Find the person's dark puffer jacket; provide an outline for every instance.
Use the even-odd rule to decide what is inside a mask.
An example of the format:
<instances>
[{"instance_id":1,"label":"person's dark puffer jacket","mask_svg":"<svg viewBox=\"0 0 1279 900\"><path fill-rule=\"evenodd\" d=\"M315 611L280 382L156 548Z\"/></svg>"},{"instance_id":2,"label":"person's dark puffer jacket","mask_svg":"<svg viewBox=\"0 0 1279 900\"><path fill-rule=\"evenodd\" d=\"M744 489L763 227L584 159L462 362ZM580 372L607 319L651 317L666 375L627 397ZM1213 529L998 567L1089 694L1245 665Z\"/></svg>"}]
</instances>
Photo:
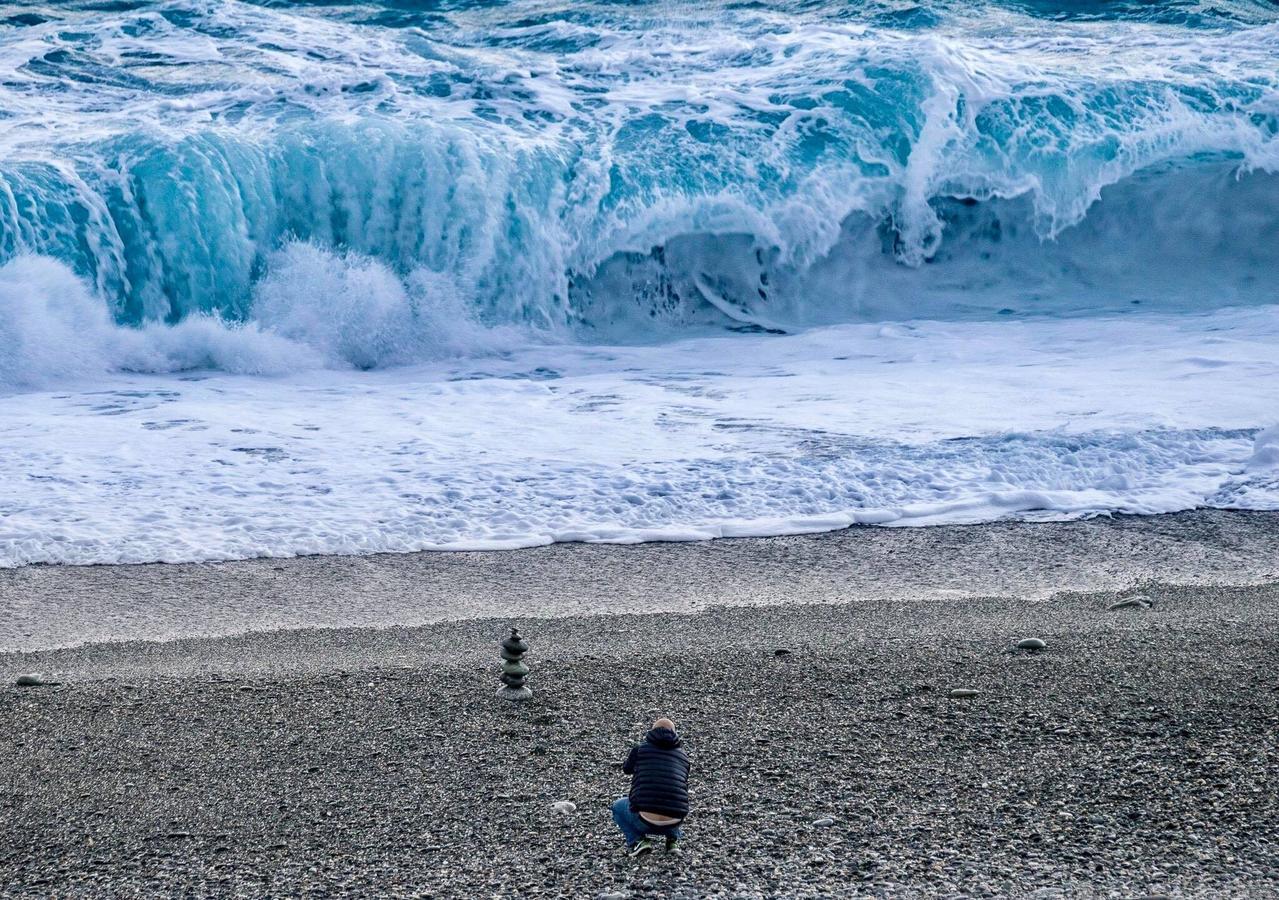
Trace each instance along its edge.
<instances>
[{"instance_id":1,"label":"person's dark puffer jacket","mask_svg":"<svg viewBox=\"0 0 1279 900\"><path fill-rule=\"evenodd\" d=\"M645 812L682 819L688 815L689 803L687 786L690 763L687 753L681 747L681 740L676 732L668 728L653 728L647 734L644 742L631 749L622 770L633 777L629 796L632 809L636 812Z\"/></svg>"}]
</instances>

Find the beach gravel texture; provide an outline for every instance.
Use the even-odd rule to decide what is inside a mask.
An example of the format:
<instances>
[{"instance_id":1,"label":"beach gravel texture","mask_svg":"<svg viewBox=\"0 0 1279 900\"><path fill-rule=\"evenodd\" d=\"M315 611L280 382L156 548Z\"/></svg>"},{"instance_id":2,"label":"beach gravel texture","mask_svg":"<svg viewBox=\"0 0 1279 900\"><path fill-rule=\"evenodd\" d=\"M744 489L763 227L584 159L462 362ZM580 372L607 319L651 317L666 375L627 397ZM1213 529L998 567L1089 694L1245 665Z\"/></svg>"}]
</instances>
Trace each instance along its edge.
<instances>
[{"instance_id":1,"label":"beach gravel texture","mask_svg":"<svg viewBox=\"0 0 1279 900\"><path fill-rule=\"evenodd\" d=\"M0 894L13 897L150 895L527 897L1110 896L1273 896L1279 893L1279 687L1279 585L1220 588L1144 584L1151 605L1109 609L1121 593L1064 594L1033 604L1014 597L948 601L875 602L519 621L530 649L532 703L513 704L496 699L497 647L508 621L447 622L414 629L299 631L207 640L1 655ZM682 856L628 860L609 817L608 803L627 788L619 767L629 744L659 712L677 719L693 757L693 805ZM37 670L61 684L17 688L16 674ZM1044 640L1045 650L1029 653L1015 646L1029 634Z\"/></svg>"}]
</instances>

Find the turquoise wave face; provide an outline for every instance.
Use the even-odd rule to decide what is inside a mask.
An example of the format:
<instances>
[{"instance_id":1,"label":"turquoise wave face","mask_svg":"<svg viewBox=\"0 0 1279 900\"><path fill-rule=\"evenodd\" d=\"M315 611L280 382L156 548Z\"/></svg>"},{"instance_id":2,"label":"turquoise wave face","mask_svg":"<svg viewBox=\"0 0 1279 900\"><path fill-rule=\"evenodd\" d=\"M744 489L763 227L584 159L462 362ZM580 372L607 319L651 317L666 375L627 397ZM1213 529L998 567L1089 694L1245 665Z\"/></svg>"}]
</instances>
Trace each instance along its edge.
<instances>
[{"instance_id":1,"label":"turquoise wave face","mask_svg":"<svg viewBox=\"0 0 1279 900\"><path fill-rule=\"evenodd\" d=\"M384 322L376 310L398 303L400 328L437 328L444 308L493 326L515 324L574 339L641 340L706 327L778 330L853 319L1085 313L1134 307L1190 310L1279 299L1279 157L1279 13L1268 3L894 3L844 4L250 3L191 1L48 7L1 16L0 262L29 254L55 258L78 274L119 324L176 323L200 313L302 332L341 293L355 323ZM357 365L400 361L432 343L412 337L362 343ZM350 285L375 268L394 298L364 296Z\"/></svg>"}]
</instances>

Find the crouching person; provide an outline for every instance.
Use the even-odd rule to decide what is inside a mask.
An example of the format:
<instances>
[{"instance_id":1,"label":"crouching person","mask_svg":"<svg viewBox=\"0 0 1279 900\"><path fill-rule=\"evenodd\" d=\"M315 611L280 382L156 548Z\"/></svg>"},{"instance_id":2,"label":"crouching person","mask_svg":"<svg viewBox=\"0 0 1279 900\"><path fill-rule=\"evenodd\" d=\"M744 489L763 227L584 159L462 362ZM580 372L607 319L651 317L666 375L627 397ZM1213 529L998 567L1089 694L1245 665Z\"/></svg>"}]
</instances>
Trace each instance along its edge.
<instances>
[{"instance_id":1,"label":"crouching person","mask_svg":"<svg viewBox=\"0 0 1279 900\"><path fill-rule=\"evenodd\" d=\"M633 777L629 795L618 799L612 806L614 820L625 837L628 850L634 858L653 852L653 838L664 838L666 852L678 852L678 842L681 836L680 825L689 813L688 780L690 762L673 722L666 718L658 718L642 743L632 748L622 770Z\"/></svg>"}]
</instances>

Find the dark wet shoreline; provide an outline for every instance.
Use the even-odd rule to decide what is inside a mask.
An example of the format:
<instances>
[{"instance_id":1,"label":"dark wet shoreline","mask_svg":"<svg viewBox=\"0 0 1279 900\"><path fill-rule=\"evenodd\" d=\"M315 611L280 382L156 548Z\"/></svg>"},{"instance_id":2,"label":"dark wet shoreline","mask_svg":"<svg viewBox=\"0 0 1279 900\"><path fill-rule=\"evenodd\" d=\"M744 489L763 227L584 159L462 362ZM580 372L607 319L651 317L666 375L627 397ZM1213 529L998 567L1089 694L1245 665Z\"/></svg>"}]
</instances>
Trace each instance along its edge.
<instances>
[{"instance_id":1,"label":"dark wet shoreline","mask_svg":"<svg viewBox=\"0 0 1279 900\"><path fill-rule=\"evenodd\" d=\"M1148 577L1179 584L1253 584L1279 579L1279 512L1202 510L1174 514L1041 523L1005 521L974 525L897 528L861 526L826 534L634 545L564 544L514 551L325 556L215 563L123 565L81 567L35 566L0 571L0 652L132 640L173 640L303 628L398 627L473 619L696 611L718 606L836 603L871 600L964 599L1002 593L1037 602L1064 591L1116 591Z\"/></svg>"}]
</instances>

